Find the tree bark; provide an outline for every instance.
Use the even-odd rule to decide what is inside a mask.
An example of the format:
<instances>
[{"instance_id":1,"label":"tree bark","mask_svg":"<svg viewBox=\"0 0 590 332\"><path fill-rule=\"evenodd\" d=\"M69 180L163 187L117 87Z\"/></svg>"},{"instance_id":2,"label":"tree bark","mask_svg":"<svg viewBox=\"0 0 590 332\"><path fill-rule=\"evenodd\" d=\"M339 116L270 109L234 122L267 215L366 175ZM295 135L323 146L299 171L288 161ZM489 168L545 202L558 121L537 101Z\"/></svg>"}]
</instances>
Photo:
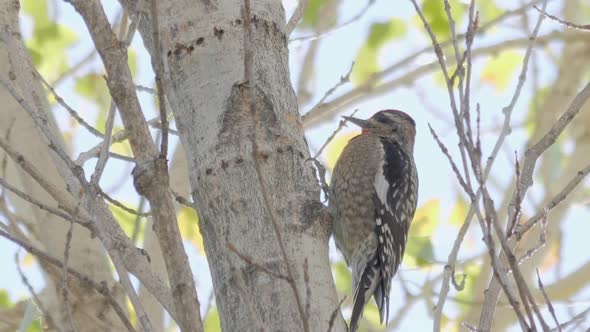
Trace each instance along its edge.
<instances>
[{"instance_id":1,"label":"tree bark","mask_svg":"<svg viewBox=\"0 0 590 332\"><path fill-rule=\"evenodd\" d=\"M71 326L65 311L71 311L73 324L76 328L86 331L123 330L123 325L110 307L104 305L104 298L85 284L72 278L68 280L68 300L70 309L66 308L63 298L63 275L57 272L54 266L49 267L41 262L46 286L41 297L53 323L61 330L67 330ZM43 166L44 176L57 186L65 190L67 181L61 176L46 144L37 131L32 119L15 99L4 87L0 86L0 96L3 106L0 110L0 136L4 138L28 160L34 164ZM69 223L7 192L11 205L30 235L29 240L52 256L63 259ZM74 225L69 252L68 266L85 273L94 280L103 281L109 287L113 287L119 303L123 303L123 294L113 279L109 264L100 242L92 238L89 231L78 225ZM24 44L17 48L11 48L3 37L0 41L0 75L5 78L11 78L13 84L25 99L31 102L33 94L44 97L45 93L39 81L30 79L33 68L28 66L30 62L29 54L25 50ZM0 149L0 160L6 160L6 167L0 176L20 190L49 206L57 207L56 201ZM21 43L18 22L18 2L10 1L0 1L0 22L4 22L1 33L9 34ZM45 113L51 133L64 146L59 130L53 119L47 100L43 98L34 101Z\"/></svg>"},{"instance_id":2,"label":"tree bark","mask_svg":"<svg viewBox=\"0 0 590 332\"><path fill-rule=\"evenodd\" d=\"M247 82L244 72L244 32L243 2L238 0L200 1L178 0L159 3L160 30L175 99L171 101L182 144L186 152L193 198L196 203L223 329L227 331L252 330L295 331L308 329L312 331L328 330L331 316L339 307L328 259L329 218L319 200L319 189L312 170L306 161L309 156L289 75L287 39L283 31L285 19L281 1L251 1L251 43L253 80ZM154 53L149 16L142 14L140 32L149 51ZM339 314L333 322L335 331L345 330L344 322ZM245 89L251 89L253 113L244 101ZM123 0L129 10L135 9L135 1Z\"/></svg>"}]
</instances>

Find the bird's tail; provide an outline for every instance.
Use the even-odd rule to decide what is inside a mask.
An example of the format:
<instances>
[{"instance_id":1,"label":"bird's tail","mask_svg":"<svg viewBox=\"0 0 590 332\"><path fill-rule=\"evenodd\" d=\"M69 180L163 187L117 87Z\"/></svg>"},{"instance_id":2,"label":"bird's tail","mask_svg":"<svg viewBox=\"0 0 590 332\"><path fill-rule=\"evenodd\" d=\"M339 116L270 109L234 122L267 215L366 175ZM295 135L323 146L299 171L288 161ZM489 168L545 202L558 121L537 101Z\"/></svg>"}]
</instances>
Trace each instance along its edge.
<instances>
[{"instance_id":1,"label":"bird's tail","mask_svg":"<svg viewBox=\"0 0 590 332\"><path fill-rule=\"evenodd\" d=\"M353 299L353 309L349 328L349 332L354 332L358 329L358 325L363 313L365 305L376 290L379 285L381 277L379 267L378 260L374 259L367 264L367 268L365 268L359 281L355 288ZM380 316L383 316L382 311L383 311L382 306L379 306L380 312ZM383 303L382 299L380 303Z\"/></svg>"}]
</instances>

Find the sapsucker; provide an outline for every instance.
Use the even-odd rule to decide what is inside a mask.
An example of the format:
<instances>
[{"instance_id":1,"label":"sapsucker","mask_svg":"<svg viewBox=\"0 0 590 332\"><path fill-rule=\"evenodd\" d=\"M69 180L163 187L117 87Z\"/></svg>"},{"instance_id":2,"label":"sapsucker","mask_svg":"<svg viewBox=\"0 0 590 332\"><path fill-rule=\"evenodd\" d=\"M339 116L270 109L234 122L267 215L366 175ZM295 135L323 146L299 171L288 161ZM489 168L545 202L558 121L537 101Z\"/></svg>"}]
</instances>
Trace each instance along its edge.
<instances>
[{"instance_id":1,"label":"sapsucker","mask_svg":"<svg viewBox=\"0 0 590 332\"><path fill-rule=\"evenodd\" d=\"M413 152L416 129L414 120L405 113L397 110L384 110L374 114L368 121L350 117L344 117L362 128L362 134L350 140L340 156L333 171L331 185L332 197L329 205L336 213L333 231L336 245L343 255L347 264L352 271L353 307L349 331L356 331L365 305L373 294L379 310L381 323L387 319L391 281L401 262L404 253L408 231L416 209L418 185L418 178L413 156Z\"/></svg>"}]
</instances>

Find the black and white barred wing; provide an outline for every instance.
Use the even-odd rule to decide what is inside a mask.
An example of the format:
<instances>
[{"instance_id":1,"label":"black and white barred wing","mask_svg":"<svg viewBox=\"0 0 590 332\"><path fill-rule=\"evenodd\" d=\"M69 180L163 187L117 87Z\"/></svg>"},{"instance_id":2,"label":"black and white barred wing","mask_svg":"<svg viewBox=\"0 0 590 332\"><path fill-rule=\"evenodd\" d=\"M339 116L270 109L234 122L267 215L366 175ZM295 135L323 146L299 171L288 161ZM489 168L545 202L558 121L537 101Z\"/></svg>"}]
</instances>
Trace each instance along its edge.
<instances>
[{"instance_id":1,"label":"black and white barred wing","mask_svg":"<svg viewBox=\"0 0 590 332\"><path fill-rule=\"evenodd\" d=\"M389 295L391 287L391 281L400 266L405 249L409 225L409 213L411 206L415 206L409 198L413 188L411 177L412 170L411 161L404 151L394 142L382 140L384 155L381 172L377 172L375 179L375 193L374 197L375 213L375 232L377 239L377 257L379 264L382 278L375 291L374 296L380 311L381 323L385 319L389 309Z\"/></svg>"}]
</instances>

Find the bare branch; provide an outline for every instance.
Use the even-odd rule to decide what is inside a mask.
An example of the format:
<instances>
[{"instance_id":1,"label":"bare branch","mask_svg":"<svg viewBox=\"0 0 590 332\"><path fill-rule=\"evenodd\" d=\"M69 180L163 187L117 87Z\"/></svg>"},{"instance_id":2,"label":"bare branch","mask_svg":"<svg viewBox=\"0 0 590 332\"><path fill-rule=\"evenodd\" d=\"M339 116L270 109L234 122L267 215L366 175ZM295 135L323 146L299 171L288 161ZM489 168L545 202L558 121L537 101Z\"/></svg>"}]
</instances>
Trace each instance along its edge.
<instances>
[{"instance_id":1,"label":"bare branch","mask_svg":"<svg viewBox=\"0 0 590 332\"><path fill-rule=\"evenodd\" d=\"M336 136L340 131L343 128L347 125L348 121L347 119L341 119L338 126L322 145L320 148L312 158L313 159L317 159L321 154L325 148ZM356 109L348 116L350 117L354 116L358 111L358 109Z\"/></svg>"},{"instance_id":2,"label":"bare branch","mask_svg":"<svg viewBox=\"0 0 590 332\"><path fill-rule=\"evenodd\" d=\"M66 312L68 322L70 326L71 331L77 331L76 326L75 328L72 312L71 305L69 301L68 275L68 266L69 254L72 236L73 227L73 223L70 221L70 226L66 235L66 239L64 251L64 257L62 271L62 295Z\"/></svg>"},{"instance_id":3,"label":"bare branch","mask_svg":"<svg viewBox=\"0 0 590 332\"><path fill-rule=\"evenodd\" d=\"M538 285L542 293L546 303L558 330L561 332L562 330L557 318L552 304L546 292L545 291L543 284L541 280L538 268L536 269Z\"/></svg>"},{"instance_id":4,"label":"bare branch","mask_svg":"<svg viewBox=\"0 0 590 332\"><path fill-rule=\"evenodd\" d=\"M60 97L54 89L36 69L34 74L43 84L50 92L54 97L59 104L66 109L71 116L81 125L85 128L92 134L97 137L102 138L105 136L99 131L91 125L87 123L84 119L80 117L78 113L71 107L66 103L64 99Z\"/></svg>"},{"instance_id":5,"label":"bare branch","mask_svg":"<svg viewBox=\"0 0 590 332\"><path fill-rule=\"evenodd\" d=\"M367 0L367 4L355 15L343 23L336 27L329 30L314 34L295 38L289 40L289 43L294 42L302 42L316 40L330 35L361 19L372 5L377 1L375 0Z\"/></svg>"},{"instance_id":6,"label":"bare branch","mask_svg":"<svg viewBox=\"0 0 590 332\"><path fill-rule=\"evenodd\" d=\"M299 0L296 8L294 12L285 27L284 30L286 37L289 38L289 37L300 21L304 14L306 8L308 4L309 0Z\"/></svg>"},{"instance_id":7,"label":"bare branch","mask_svg":"<svg viewBox=\"0 0 590 332\"><path fill-rule=\"evenodd\" d=\"M124 324L128 331L136 331L126 316L125 311L113 297L105 283L98 283L94 281L88 276L69 267L67 267L67 272L90 286L99 293L104 296L110 306L111 305L115 312ZM42 260L47 262L59 268L63 268L64 264L59 259L55 258L31 245L16 238L2 230L0 230L0 236L1 236L21 247L31 254Z\"/></svg>"},{"instance_id":8,"label":"bare branch","mask_svg":"<svg viewBox=\"0 0 590 332\"><path fill-rule=\"evenodd\" d=\"M18 252L16 252L14 256L14 260L17 271L21 278L21 280L28 290L35 304L39 309L43 315L48 321L51 324L48 324L61 332L64 332L60 325L55 324L55 320L50 314L48 310L47 310L27 278L20 266Z\"/></svg>"},{"instance_id":9,"label":"bare branch","mask_svg":"<svg viewBox=\"0 0 590 332\"><path fill-rule=\"evenodd\" d=\"M338 314L339 312L340 314L340 309L343 303L346 299L346 296L340 300L340 301L337 307L335 308L330 317L329 324L327 332L331 332L333 327L334 322Z\"/></svg>"},{"instance_id":10,"label":"bare branch","mask_svg":"<svg viewBox=\"0 0 590 332\"><path fill-rule=\"evenodd\" d=\"M346 75L342 76L341 75L340 81L327 91L326 92L322 98L316 103L316 105L311 108L306 114L314 114L311 112L316 112L318 108L322 106L325 100L331 95L340 87L350 82L350 76L354 67L354 61L351 65L351 66Z\"/></svg>"},{"instance_id":11,"label":"bare branch","mask_svg":"<svg viewBox=\"0 0 590 332\"><path fill-rule=\"evenodd\" d=\"M117 207L130 214L135 215L141 217L145 217L150 216L153 214L150 212L141 212L128 207L119 201L111 197L100 189L98 187L100 196L101 196L107 201Z\"/></svg>"},{"instance_id":12,"label":"bare branch","mask_svg":"<svg viewBox=\"0 0 590 332\"><path fill-rule=\"evenodd\" d=\"M542 210L529 219L526 223L519 227L517 227L516 235L518 239L539 221L543 219L549 211L550 211L562 202L590 172L590 164L578 172L558 194L553 198L551 200Z\"/></svg>"},{"instance_id":13,"label":"bare branch","mask_svg":"<svg viewBox=\"0 0 590 332\"><path fill-rule=\"evenodd\" d=\"M119 43L111 28L101 3L97 0L68 0L84 20L105 67L108 77L107 83L110 93L118 108L125 127L129 132L129 142L137 162L133 172L135 189L142 195L146 196L152 209L156 234L162 249L170 286L176 296L173 297L177 322L183 331L203 331L197 294L188 258L184 250L173 204L168 192L169 186L169 176L166 160L158 158L158 152L150 133L137 97L136 90L127 61L127 48L113 47ZM136 308L140 322L145 329L151 330L151 324L138 299L134 293L129 295Z\"/></svg>"},{"instance_id":14,"label":"bare branch","mask_svg":"<svg viewBox=\"0 0 590 332\"><path fill-rule=\"evenodd\" d=\"M162 132L160 152L160 158L166 160L167 160L168 145L168 124L165 98L164 94L164 90L162 82L162 78L165 74L162 54L164 50L161 43L160 36L158 4L158 0L151 0L151 13L152 33L154 45L154 50L152 60L152 65L156 74L155 79L157 90L161 126Z\"/></svg>"},{"instance_id":15,"label":"bare branch","mask_svg":"<svg viewBox=\"0 0 590 332\"><path fill-rule=\"evenodd\" d=\"M536 6L533 6L536 10L553 20L569 28L571 28L583 30L590 30L590 24L582 25L567 21L559 18L553 15L549 14L544 10L540 9Z\"/></svg>"}]
</instances>

